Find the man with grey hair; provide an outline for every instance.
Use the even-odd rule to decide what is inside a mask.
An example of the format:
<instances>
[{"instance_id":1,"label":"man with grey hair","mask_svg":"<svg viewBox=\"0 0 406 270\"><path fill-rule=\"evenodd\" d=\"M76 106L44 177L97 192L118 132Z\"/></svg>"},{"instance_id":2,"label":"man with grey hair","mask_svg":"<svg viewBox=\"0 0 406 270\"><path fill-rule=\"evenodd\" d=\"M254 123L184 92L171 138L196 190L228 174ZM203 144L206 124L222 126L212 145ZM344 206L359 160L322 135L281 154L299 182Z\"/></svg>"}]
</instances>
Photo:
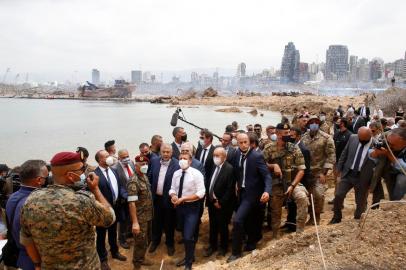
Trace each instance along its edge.
<instances>
[{"instance_id":1,"label":"man with grey hair","mask_svg":"<svg viewBox=\"0 0 406 270\"><path fill-rule=\"evenodd\" d=\"M20 176L21 180L21 188L10 197L6 206L6 215L8 227L8 231L7 236L10 243L13 241L18 249L18 254L17 265L14 266L23 269L35 269L34 265L31 259L28 255L26 248L20 244L20 231L21 227L20 222L20 216L21 210L28 196L36 189L44 185L48 176L48 170L45 161L39 160L28 160L22 164ZM3 254L3 258L6 266L12 266L14 265L7 265L6 254Z\"/></svg>"},{"instance_id":2,"label":"man with grey hair","mask_svg":"<svg viewBox=\"0 0 406 270\"><path fill-rule=\"evenodd\" d=\"M192 156L192 163L191 167L196 169L199 170L205 177L205 169L202 163L197 159L193 156L193 150L194 148L191 142L186 142L182 144L181 149L181 154L191 154Z\"/></svg>"}]
</instances>

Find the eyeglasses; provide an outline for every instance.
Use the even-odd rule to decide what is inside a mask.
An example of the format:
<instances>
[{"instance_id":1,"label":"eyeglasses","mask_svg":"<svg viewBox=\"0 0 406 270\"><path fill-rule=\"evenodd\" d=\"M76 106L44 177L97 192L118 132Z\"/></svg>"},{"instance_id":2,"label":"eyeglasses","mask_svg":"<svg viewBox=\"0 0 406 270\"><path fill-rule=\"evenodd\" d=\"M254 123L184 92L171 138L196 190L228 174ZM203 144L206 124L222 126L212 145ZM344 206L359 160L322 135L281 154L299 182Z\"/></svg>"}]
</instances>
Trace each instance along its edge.
<instances>
[{"instance_id":1,"label":"eyeglasses","mask_svg":"<svg viewBox=\"0 0 406 270\"><path fill-rule=\"evenodd\" d=\"M70 171L72 172L81 171L81 172L85 172L88 166L89 165L85 164L80 168L75 170Z\"/></svg>"}]
</instances>

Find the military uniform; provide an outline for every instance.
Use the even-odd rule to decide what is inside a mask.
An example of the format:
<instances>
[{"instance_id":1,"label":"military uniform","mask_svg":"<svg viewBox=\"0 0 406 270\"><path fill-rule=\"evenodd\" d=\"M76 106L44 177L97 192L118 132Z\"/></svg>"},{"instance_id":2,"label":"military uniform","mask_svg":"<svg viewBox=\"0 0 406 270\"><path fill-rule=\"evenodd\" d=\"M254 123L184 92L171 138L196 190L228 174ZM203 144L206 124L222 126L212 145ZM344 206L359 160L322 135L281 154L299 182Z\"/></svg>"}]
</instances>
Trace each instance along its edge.
<instances>
[{"instance_id":1,"label":"military uniform","mask_svg":"<svg viewBox=\"0 0 406 270\"><path fill-rule=\"evenodd\" d=\"M146 251L151 239L152 222L153 214L153 203L151 189L149 181L145 174L139 175L136 172L127 184L128 194L128 203L134 202L136 206L136 213L138 221L140 228L140 234L134 235L134 239L133 262L134 266L138 267L143 263Z\"/></svg>"},{"instance_id":2,"label":"military uniform","mask_svg":"<svg viewBox=\"0 0 406 270\"><path fill-rule=\"evenodd\" d=\"M293 182L298 170L302 170L306 169L303 155L300 149L297 145L287 142L286 147L280 148L277 146L277 142L270 142L264 149L263 153L265 161L270 164L278 164L282 172L282 178L272 175L271 215L272 219L271 223L273 234L276 238L281 222L281 217L283 204L286 197L284 193L286 192L287 188ZM294 188L291 196L297 205L297 232L303 232L307 216L307 212L309 203L307 190L301 183Z\"/></svg>"},{"instance_id":3,"label":"military uniform","mask_svg":"<svg viewBox=\"0 0 406 270\"><path fill-rule=\"evenodd\" d=\"M76 192L70 187L62 185L51 185L46 188L40 189L31 193L21 211L21 224L20 241L23 245L34 242L38 250L41 257L41 269L50 269L54 270L59 269L100 269L100 262L96 250L96 241L95 226L100 226L107 227L115 222L115 215L112 208L107 208L97 201L92 193L81 190Z\"/></svg>"},{"instance_id":4,"label":"military uniform","mask_svg":"<svg viewBox=\"0 0 406 270\"><path fill-rule=\"evenodd\" d=\"M321 122L320 126L320 130L330 135L331 135L330 126L328 125L326 121L322 121L324 122Z\"/></svg>"},{"instance_id":5,"label":"military uniform","mask_svg":"<svg viewBox=\"0 0 406 270\"><path fill-rule=\"evenodd\" d=\"M310 137L310 132L306 132L303 136L301 140L305 146L309 149L311 157L311 173L313 178L315 178L315 185L311 191L314 197L315 203L315 208L316 216L319 216L323 209L324 203L324 194L327 189L327 184L323 184L319 181L321 172L322 174L324 169L333 169L335 162L336 162L334 141L331 136L326 133L322 131L318 130L314 137Z\"/></svg>"}]
</instances>

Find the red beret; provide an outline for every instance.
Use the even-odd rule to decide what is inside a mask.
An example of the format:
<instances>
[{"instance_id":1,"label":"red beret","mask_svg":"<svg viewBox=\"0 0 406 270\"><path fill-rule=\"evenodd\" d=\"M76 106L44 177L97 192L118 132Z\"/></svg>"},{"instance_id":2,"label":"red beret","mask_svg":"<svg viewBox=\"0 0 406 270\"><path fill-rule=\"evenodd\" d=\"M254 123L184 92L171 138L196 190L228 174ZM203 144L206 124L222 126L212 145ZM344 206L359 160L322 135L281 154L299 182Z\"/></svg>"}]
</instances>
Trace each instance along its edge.
<instances>
[{"instance_id":1,"label":"red beret","mask_svg":"<svg viewBox=\"0 0 406 270\"><path fill-rule=\"evenodd\" d=\"M135 162L145 162L149 163L149 159L147 157L138 155L138 156L135 157Z\"/></svg>"},{"instance_id":2,"label":"red beret","mask_svg":"<svg viewBox=\"0 0 406 270\"><path fill-rule=\"evenodd\" d=\"M68 165L80 162L83 160L80 151L79 153L73 152L62 152L55 154L51 161L50 160L51 166L59 166Z\"/></svg>"}]
</instances>

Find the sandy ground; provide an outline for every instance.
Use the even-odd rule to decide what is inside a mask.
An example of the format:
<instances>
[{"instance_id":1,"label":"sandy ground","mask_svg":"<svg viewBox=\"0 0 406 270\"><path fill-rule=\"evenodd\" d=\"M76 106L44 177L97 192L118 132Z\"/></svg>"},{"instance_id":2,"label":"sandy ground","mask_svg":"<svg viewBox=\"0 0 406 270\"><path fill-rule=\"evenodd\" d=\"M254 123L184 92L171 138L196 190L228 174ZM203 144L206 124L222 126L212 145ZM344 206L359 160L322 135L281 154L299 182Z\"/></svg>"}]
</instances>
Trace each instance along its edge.
<instances>
[{"instance_id":1,"label":"sandy ground","mask_svg":"<svg viewBox=\"0 0 406 270\"><path fill-rule=\"evenodd\" d=\"M330 112L337 108L339 104L345 106L352 104L357 108L360 103L364 101L365 96L344 96L340 97L328 96L302 95L297 97L285 96L254 96L250 97L234 96L226 97L220 96L212 98L194 98L181 101L176 105L208 105L225 106L248 107L254 107L263 110L283 111L286 113L292 113L294 109L300 110L303 106L307 106L310 112L317 113L322 110Z\"/></svg>"},{"instance_id":2,"label":"sandy ground","mask_svg":"<svg viewBox=\"0 0 406 270\"><path fill-rule=\"evenodd\" d=\"M272 266L271 269L312 269L310 266L320 269L320 257L314 227L306 227L305 233L292 244L292 238L295 238L295 234L283 234L280 240L275 241L271 241L272 234L264 225L264 237L259 243L256 250L251 253L245 253L246 256L236 264L227 264L226 260L230 252L224 257L217 257L214 255L209 258L203 257L203 253L208 244L208 234L209 228L207 211L205 211L200 228L199 242L196 247L196 262L193 266L194 269L259 269ZM357 245L354 234L358 227L358 222L352 219L355 207L354 194L352 190L346 197L343 212L343 221L344 227L339 227L343 225L327 225L332 217L332 206L327 204L327 201L333 198L334 188L330 187L326 194L326 203L322 217L320 230L324 236L322 239L322 245L333 245L332 239L329 235L341 236L350 241L349 244ZM153 266L143 269L160 269L161 260L164 260L163 269L183 269L175 267L176 262L184 257L184 250L183 245L176 244L176 254L172 257L167 256L163 238L163 240L157 251L152 254L147 253L147 258L155 263ZM121 249L120 251L127 256L127 262L120 262L116 260L110 260L111 268L119 270L132 269L131 261L132 255L132 250ZM326 257L329 261L333 255L331 252L326 252ZM346 253L346 247L344 246L341 251L337 249L336 253ZM176 240L182 238L178 232L176 234ZM306 250L307 254L301 254ZM332 266L331 269L337 269ZM307 263L299 263L303 261ZM305 267L308 263L309 267Z\"/></svg>"}]
</instances>

